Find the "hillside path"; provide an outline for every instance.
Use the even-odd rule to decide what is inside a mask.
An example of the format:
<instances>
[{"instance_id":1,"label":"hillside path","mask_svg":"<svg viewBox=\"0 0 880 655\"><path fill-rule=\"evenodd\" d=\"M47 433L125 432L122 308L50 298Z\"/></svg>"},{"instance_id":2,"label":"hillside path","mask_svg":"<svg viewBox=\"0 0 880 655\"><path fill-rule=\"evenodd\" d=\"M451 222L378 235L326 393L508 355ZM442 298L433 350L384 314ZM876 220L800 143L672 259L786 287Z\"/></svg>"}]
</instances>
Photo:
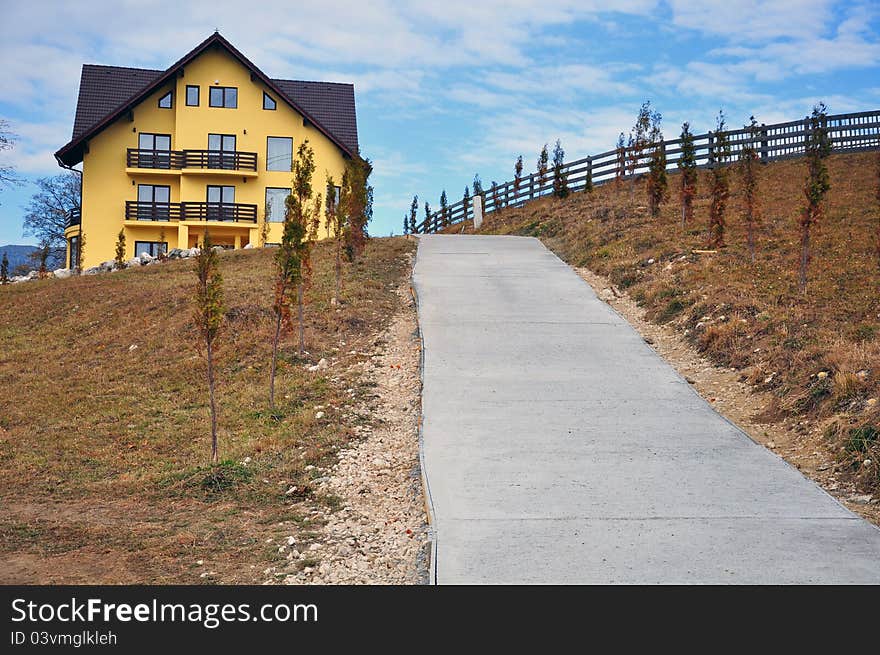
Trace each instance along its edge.
<instances>
[{"instance_id":1,"label":"hillside path","mask_svg":"<svg viewBox=\"0 0 880 655\"><path fill-rule=\"evenodd\" d=\"M880 583L880 530L853 514L793 468L720 416L563 262L532 237L433 235L420 237L414 280L424 346L423 457L434 518L435 539L434 579L440 583Z\"/></svg>"}]
</instances>

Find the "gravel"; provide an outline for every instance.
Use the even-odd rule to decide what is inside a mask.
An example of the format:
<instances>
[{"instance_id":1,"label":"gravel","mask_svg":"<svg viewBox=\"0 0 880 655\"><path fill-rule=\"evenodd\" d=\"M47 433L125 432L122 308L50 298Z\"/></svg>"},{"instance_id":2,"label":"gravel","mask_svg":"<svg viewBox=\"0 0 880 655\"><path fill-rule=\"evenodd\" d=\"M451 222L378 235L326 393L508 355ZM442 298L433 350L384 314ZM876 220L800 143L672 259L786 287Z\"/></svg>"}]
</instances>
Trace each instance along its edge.
<instances>
[{"instance_id":1,"label":"gravel","mask_svg":"<svg viewBox=\"0 0 880 655\"><path fill-rule=\"evenodd\" d=\"M353 416L372 418L356 429L362 438L350 448L340 451L337 463L325 473L318 486L319 492L340 498L340 509L325 514L321 532L309 547L290 550L287 554L288 566L272 572L275 579L286 572L283 582L289 584L418 584L426 581L425 554L427 547L427 524L419 469L418 426L420 411L419 344L415 308L408 286L398 290L402 307L389 326L375 341L378 345L365 363L354 368L377 396L372 410L365 404L354 409Z\"/></svg>"}]
</instances>

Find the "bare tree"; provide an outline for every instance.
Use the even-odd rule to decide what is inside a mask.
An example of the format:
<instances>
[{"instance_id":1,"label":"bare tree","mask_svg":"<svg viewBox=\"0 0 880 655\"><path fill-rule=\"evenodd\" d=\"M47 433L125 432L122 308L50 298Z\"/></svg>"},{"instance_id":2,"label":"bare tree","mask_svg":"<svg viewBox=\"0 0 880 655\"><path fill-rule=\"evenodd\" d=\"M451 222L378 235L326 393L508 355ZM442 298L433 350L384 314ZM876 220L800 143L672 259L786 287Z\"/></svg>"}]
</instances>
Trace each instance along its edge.
<instances>
[{"instance_id":1,"label":"bare tree","mask_svg":"<svg viewBox=\"0 0 880 655\"><path fill-rule=\"evenodd\" d=\"M64 233L72 210L80 209L81 185L81 176L77 173L70 171L56 176L40 178L36 181L38 192L32 196L25 210L23 225L24 234L36 237L39 242L48 244L54 256L62 258L66 245Z\"/></svg>"},{"instance_id":2,"label":"bare tree","mask_svg":"<svg viewBox=\"0 0 880 655\"><path fill-rule=\"evenodd\" d=\"M15 144L15 135L10 132L8 123L5 119L0 119L0 152L13 149ZM6 187L19 184L20 180L16 174L13 166L0 162L0 188Z\"/></svg>"}]
</instances>

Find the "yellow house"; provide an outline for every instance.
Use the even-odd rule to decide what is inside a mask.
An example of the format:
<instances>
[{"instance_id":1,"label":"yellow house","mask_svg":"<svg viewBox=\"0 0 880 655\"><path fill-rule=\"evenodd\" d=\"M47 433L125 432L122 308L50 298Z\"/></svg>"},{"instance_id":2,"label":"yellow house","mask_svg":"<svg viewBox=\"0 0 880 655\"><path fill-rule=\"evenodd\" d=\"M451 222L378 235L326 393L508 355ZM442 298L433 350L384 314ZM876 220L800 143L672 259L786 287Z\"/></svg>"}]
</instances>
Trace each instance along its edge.
<instances>
[{"instance_id":1,"label":"yellow house","mask_svg":"<svg viewBox=\"0 0 880 655\"><path fill-rule=\"evenodd\" d=\"M217 32L165 71L90 65L83 66L72 140L54 155L65 169L82 163L82 212L71 214L65 234L68 244L67 263L72 269L78 263L81 234L86 238L81 265L84 269L114 258L118 232L123 228L126 238L126 258L195 246L207 227L215 243L236 248L259 244L265 223L267 244L281 240L285 196L289 194L292 180L291 165L297 147L307 139L315 154L314 193L324 193L328 174L339 185L347 159L357 155L358 143L353 85L270 79Z\"/></svg>"}]
</instances>

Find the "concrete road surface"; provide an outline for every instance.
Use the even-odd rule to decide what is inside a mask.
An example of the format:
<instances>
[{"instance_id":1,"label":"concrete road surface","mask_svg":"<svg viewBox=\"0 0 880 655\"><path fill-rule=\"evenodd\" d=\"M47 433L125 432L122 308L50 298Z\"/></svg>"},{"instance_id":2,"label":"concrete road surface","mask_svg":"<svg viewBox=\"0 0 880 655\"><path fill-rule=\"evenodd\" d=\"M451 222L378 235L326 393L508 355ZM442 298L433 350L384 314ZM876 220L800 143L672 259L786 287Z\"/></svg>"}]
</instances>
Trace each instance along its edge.
<instances>
[{"instance_id":1,"label":"concrete road surface","mask_svg":"<svg viewBox=\"0 0 880 655\"><path fill-rule=\"evenodd\" d=\"M424 346L423 454L436 531L434 574L437 583L880 583L880 531L844 508L823 490L720 416L565 264L535 239L514 236L421 236L414 274Z\"/></svg>"}]
</instances>

